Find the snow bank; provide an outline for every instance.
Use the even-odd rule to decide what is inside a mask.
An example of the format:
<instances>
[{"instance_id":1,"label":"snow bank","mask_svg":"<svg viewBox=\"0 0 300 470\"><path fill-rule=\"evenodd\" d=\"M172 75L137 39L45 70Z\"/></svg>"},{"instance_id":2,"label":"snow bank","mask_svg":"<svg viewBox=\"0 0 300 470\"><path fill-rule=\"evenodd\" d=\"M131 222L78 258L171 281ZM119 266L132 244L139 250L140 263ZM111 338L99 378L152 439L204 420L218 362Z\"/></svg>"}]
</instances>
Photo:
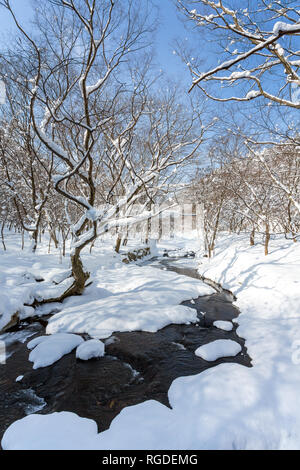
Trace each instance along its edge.
<instances>
[{"instance_id":1,"label":"snow bank","mask_svg":"<svg viewBox=\"0 0 300 470\"><path fill-rule=\"evenodd\" d=\"M187 278L172 272L162 271L149 266L141 267L134 265L124 266L112 269L98 270L94 275L94 284L87 289L85 294L79 298L68 299L64 304L64 308L50 319L47 329L48 335L59 332L80 333L88 333L91 337L100 339L109 337L114 331L129 331L140 330L154 332L171 323L180 324L197 321L197 313L195 309L179 305L182 301L213 293L213 289L196 279Z\"/></svg>"},{"instance_id":2,"label":"snow bank","mask_svg":"<svg viewBox=\"0 0 300 470\"><path fill-rule=\"evenodd\" d=\"M95 449L294 449L300 449L300 318L299 314L300 296L299 281L300 245L284 240L271 241L270 254L265 258L262 245L249 247L247 237L223 237L217 246L215 258L200 265L200 272L232 290L237 296L237 306L242 310L239 318L238 334L246 338L246 345L254 367L248 368L232 363L222 364L195 376L180 378L174 381L169 391L169 399L172 410L155 401L150 401L124 409L113 421L110 429L98 435L91 431L82 446ZM53 431L50 436L46 425L48 417L44 416L44 433L51 442L56 438ZM25 424L20 430L18 447L23 446L26 432ZM77 420L77 433L81 432L81 420ZM53 448L60 448L61 443L58 439ZM36 448L41 445L36 441Z\"/></svg>"},{"instance_id":3,"label":"snow bank","mask_svg":"<svg viewBox=\"0 0 300 470\"><path fill-rule=\"evenodd\" d=\"M21 319L36 315L41 315L60 311L50 322L47 333L67 332L87 333L96 338L104 338L111 335L112 331L129 331L140 329L154 332L170 323L183 323L196 321L195 310L178 305L183 301L201 295L211 294L213 290L196 280L183 280L182 276L172 273L164 273L154 268L131 265L125 266L122 262L122 257L114 252L112 239L98 241L91 255L86 249L82 256L84 265L91 274L92 285L85 291L83 296L66 300L61 304L44 305L36 309L23 305L32 303L35 298L39 300L60 296L72 283L69 256L60 260L58 250L49 255L47 246L39 246L36 254L20 251L20 236L9 233L7 237L8 252L0 251L1 261L0 284L0 329L7 325L14 313L19 312ZM198 242L194 240L191 235L176 241L165 240L156 248L152 247L152 256L167 249L179 249L178 254L198 247ZM133 250L137 245L130 245L126 249ZM36 282L37 278L43 278L44 282Z\"/></svg>"},{"instance_id":4,"label":"snow bank","mask_svg":"<svg viewBox=\"0 0 300 470\"><path fill-rule=\"evenodd\" d=\"M197 348L195 352L196 356L200 357L207 361L214 361L220 358L225 357L236 356L242 349L239 343L228 339L229 340L223 339L225 340L216 340L210 343L204 345Z\"/></svg>"},{"instance_id":5,"label":"snow bank","mask_svg":"<svg viewBox=\"0 0 300 470\"><path fill-rule=\"evenodd\" d=\"M169 392L169 397L172 410L153 400L123 409L112 423L110 429L100 434L96 430L96 424L87 428L85 419L75 416L72 422L72 435L65 431L70 421L63 413L37 416L31 427L27 417L10 426L3 437L2 446L5 450L22 449L82 449L109 450L122 449L135 450L150 449L154 450L173 449L179 450L216 449L274 449L299 448L297 422L287 415L280 418L282 406L277 410L269 406L269 399L274 397L271 384L264 388L262 396L259 392L259 386L262 380L260 374L236 364L222 364L195 376L179 378L173 383Z\"/></svg>"},{"instance_id":6,"label":"snow bank","mask_svg":"<svg viewBox=\"0 0 300 470\"><path fill-rule=\"evenodd\" d=\"M46 450L76 450L85 448L93 436L97 435L97 424L92 420L78 417L77 415L69 412L63 412L59 413L54 413L46 416L35 414L26 417L13 423L5 433L1 443L4 450L33 450L37 449Z\"/></svg>"},{"instance_id":7,"label":"snow bank","mask_svg":"<svg viewBox=\"0 0 300 470\"><path fill-rule=\"evenodd\" d=\"M89 360L93 358L103 357L105 350L105 345L101 341L94 339L86 341L78 346L76 350L76 356L78 359L85 360Z\"/></svg>"},{"instance_id":8,"label":"snow bank","mask_svg":"<svg viewBox=\"0 0 300 470\"><path fill-rule=\"evenodd\" d=\"M220 321L215 321L213 322L213 326L215 326L215 327L225 331L231 331L233 328L233 324L231 322L227 321L218 320Z\"/></svg>"},{"instance_id":9,"label":"snow bank","mask_svg":"<svg viewBox=\"0 0 300 470\"><path fill-rule=\"evenodd\" d=\"M300 288L300 244L282 239L270 241L270 255L265 257L261 243L251 248L248 244L248 236L225 236L218 242L214 259L202 261L198 272L222 284L237 296L237 305L240 309L238 335L246 338L246 345L253 364L252 369L230 363L222 364L195 376L179 378L173 382L169 391L170 409L155 401L148 401L139 405L126 408L115 418L109 430L97 435L95 423L72 415L72 421L62 413L44 416L31 416L12 425L5 433L2 443L4 449L42 448L101 449L277 449L300 449ZM85 325L92 329L91 321L97 320L97 330L100 335L103 325L107 328L107 318L113 308L113 304L120 309L115 318L118 327L127 327L131 324L153 327L161 322L154 316L148 320L143 317L150 304L160 319L160 306L166 311L167 299L170 298L169 308L188 294L189 299L200 294L192 289L202 288L202 283L186 284L183 277L167 278L171 273L129 266L126 270L112 269L106 265L104 271L99 270L96 281L81 298L71 299L64 303L64 312L57 314L51 328L56 329L64 328L72 330ZM82 310L85 301L89 302L86 310ZM28 418L37 420L29 426ZM75 315L73 325L71 319L72 310ZM80 325L80 308L83 315ZM71 421L70 434L67 427ZM130 302L132 310L127 312Z\"/></svg>"},{"instance_id":10,"label":"snow bank","mask_svg":"<svg viewBox=\"0 0 300 470\"><path fill-rule=\"evenodd\" d=\"M272 383L268 379L262 384L261 372L230 363L220 365L195 376L178 378L173 383L169 392L169 398L172 410L156 402L152 401L124 409L113 422L110 429L91 441L92 447L100 449L192 449L226 449L230 450L245 449L274 449L299 448L299 426L294 416L287 413L286 405L289 401L288 385L289 379L285 379L283 392L288 393L286 397L282 394L278 397L272 387ZM297 396L298 390L294 389L293 400ZM294 405L295 410L299 403L298 398Z\"/></svg>"},{"instance_id":11,"label":"snow bank","mask_svg":"<svg viewBox=\"0 0 300 470\"><path fill-rule=\"evenodd\" d=\"M250 248L247 236L226 236L218 243L215 257L202 263L199 269L200 273L222 284L237 296L237 305L240 309L238 335L246 338L246 345L254 367L246 368L236 364L222 364L193 377L183 377L174 381L169 391L170 410L157 402L151 401L124 409L113 422L110 429L90 441L93 448L108 449L300 449L300 318L299 314L300 298L300 245L281 239L271 241L269 255L265 258L262 244Z\"/></svg>"},{"instance_id":12,"label":"snow bank","mask_svg":"<svg viewBox=\"0 0 300 470\"><path fill-rule=\"evenodd\" d=\"M58 295L69 286L70 280L68 279L61 285L55 286L52 281L52 277L61 276L61 273L66 271L69 261L66 257L60 266L60 261L58 252L48 255L46 246L39 247L37 253L28 252L27 248L22 252L20 248L21 244L21 238L19 234L12 233L6 233L6 238L7 252L0 251L0 262L1 266L0 277L0 331L8 324L15 313L22 319L35 315L35 310L23 304L32 304L35 298L45 298L54 297ZM25 236L27 245L29 242L29 238ZM44 282L36 282L41 280L44 279Z\"/></svg>"},{"instance_id":13,"label":"snow bank","mask_svg":"<svg viewBox=\"0 0 300 470\"><path fill-rule=\"evenodd\" d=\"M49 336L40 336L35 338L27 344L28 349L33 349L29 356L29 360L34 363L33 369L36 369L49 366L51 365L63 357L64 355L69 353L84 341L80 336L71 334L60 333Z\"/></svg>"},{"instance_id":14,"label":"snow bank","mask_svg":"<svg viewBox=\"0 0 300 470\"><path fill-rule=\"evenodd\" d=\"M232 291L238 298L237 305L243 313L240 324L241 328L248 315L259 320L279 320L298 318L300 302L300 243L296 243L284 239L270 240L270 255L264 256L264 247L260 243L253 247L249 247L249 237L245 235L223 237L218 243L215 256L210 260L202 261L199 267L199 273L219 283L224 287Z\"/></svg>"}]
</instances>

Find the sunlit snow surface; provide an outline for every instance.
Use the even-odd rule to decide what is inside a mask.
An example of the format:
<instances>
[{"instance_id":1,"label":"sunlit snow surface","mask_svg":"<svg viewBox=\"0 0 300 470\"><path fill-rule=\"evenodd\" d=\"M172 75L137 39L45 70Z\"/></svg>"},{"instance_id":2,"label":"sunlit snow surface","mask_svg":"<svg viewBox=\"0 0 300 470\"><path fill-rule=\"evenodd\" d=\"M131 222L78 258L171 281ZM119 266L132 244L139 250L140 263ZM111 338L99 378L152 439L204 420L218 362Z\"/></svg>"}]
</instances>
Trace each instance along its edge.
<instances>
[{"instance_id":1,"label":"sunlit snow surface","mask_svg":"<svg viewBox=\"0 0 300 470\"><path fill-rule=\"evenodd\" d=\"M27 344L27 347L32 350L29 356L29 360L34 363L32 368L37 369L42 367L46 367L53 364L65 355L69 353L78 346L84 341L80 336L71 334L60 333L47 336L40 336L35 338Z\"/></svg>"},{"instance_id":2,"label":"sunlit snow surface","mask_svg":"<svg viewBox=\"0 0 300 470\"><path fill-rule=\"evenodd\" d=\"M98 340L94 339L83 342L79 345L76 350L76 356L78 359L85 360L89 360L93 358L97 358L103 356L105 352L105 347L104 343Z\"/></svg>"},{"instance_id":3,"label":"sunlit snow surface","mask_svg":"<svg viewBox=\"0 0 300 470\"><path fill-rule=\"evenodd\" d=\"M220 358L224 357L228 357L237 355L242 349L239 343L228 339L229 340L223 339L224 340L216 340L207 344L203 345L196 349L195 354L199 357L207 361L214 361Z\"/></svg>"},{"instance_id":4,"label":"sunlit snow surface","mask_svg":"<svg viewBox=\"0 0 300 470\"><path fill-rule=\"evenodd\" d=\"M35 414L26 417L22 420L17 421L11 425L9 429L5 434L2 443L4 449L32 450L37 449L37 445L41 449L52 449L61 450L68 449L73 450L82 449L88 446L91 438L97 435L97 424L92 420L78 417L77 415L67 412L62 412L44 416ZM46 433L45 424L48 430ZM24 434L24 427L27 429Z\"/></svg>"},{"instance_id":5,"label":"sunlit snow surface","mask_svg":"<svg viewBox=\"0 0 300 470\"><path fill-rule=\"evenodd\" d=\"M177 324L197 321L197 310L180 305L182 301L213 293L213 289L196 279L191 279L172 272L161 271L149 266L142 267L134 265L131 266L120 266L116 269L100 270L96 272L94 284L86 290L86 294L79 298L68 299L60 312L56 314L50 319L47 329L47 333L66 332L87 333L94 338L106 338L116 331L126 331L141 330L154 332L171 323Z\"/></svg>"},{"instance_id":6,"label":"sunlit snow surface","mask_svg":"<svg viewBox=\"0 0 300 470\"><path fill-rule=\"evenodd\" d=\"M15 423L5 433L2 443L4 449L38 448L69 449L191 449L300 449L300 244L282 238L270 241L270 253L266 258L262 245L249 246L248 235L232 236L226 235L217 242L215 258L210 259L198 257L200 273L220 283L236 295L241 314L238 319L238 336L246 338L247 353L252 357L253 368L247 368L231 363L224 363L194 376L175 379L169 391L170 409L154 400L123 409L113 422L109 430L98 434L95 423L76 416L69 417L62 414L29 417ZM147 290L143 270L138 283L120 270L114 284L111 260L86 257L85 262L99 273L92 289L86 293L86 301L93 302L101 296L104 306L107 299L144 290L147 294L144 308L151 297L151 289ZM162 248L191 247L191 243L196 247L198 241L189 239L162 243ZM80 309L82 298L63 303L65 309ZM147 275L153 291L160 286L160 278L151 281ZM117 272L121 266L116 257ZM196 296L191 291L188 299ZM35 420L29 426L28 418ZM156 276L161 276L167 272L159 272ZM100 265L104 265L102 277ZM175 301L175 291L171 297ZM142 304L140 296L137 304ZM124 306L121 313L126 314ZM70 434L66 431L71 428Z\"/></svg>"},{"instance_id":7,"label":"sunlit snow surface","mask_svg":"<svg viewBox=\"0 0 300 470\"><path fill-rule=\"evenodd\" d=\"M213 324L215 327L221 329L225 331L231 331L233 328L233 324L231 322L227 321L224 321L220 320L218 321L214 321Z\"/></svg>"}]
</instances>

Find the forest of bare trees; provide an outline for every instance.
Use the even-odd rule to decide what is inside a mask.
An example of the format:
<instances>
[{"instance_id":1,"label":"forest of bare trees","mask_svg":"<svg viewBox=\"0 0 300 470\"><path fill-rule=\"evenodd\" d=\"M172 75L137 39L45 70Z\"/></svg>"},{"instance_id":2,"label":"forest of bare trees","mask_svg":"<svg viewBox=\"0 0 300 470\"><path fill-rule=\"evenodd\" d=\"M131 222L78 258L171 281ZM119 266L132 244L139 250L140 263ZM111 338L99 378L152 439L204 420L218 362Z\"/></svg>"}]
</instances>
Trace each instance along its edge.
<instances>
[{"instance_id":1,"label":"forest of bare trees","mask_svg":"<svg viewBox=\"0 0 300 470\"><path fill-rule=\"evenodd\" d=\"M150 220L160 214L159 203L164 209L171 208L186 197L203 207L202 229L206 255L212 256L219 230L239 233L248 230L251 244L255 244L255 233L264 233L266 255L271 235L282 233L296 241L299 228L299 169L300 161L297 122L288 138L282 128L275 140L271 131L260 139L237 127L230 131L220 125L215 136L210 133L221 120L208 111L207 97L220 101L247 101L262 98L262 115L270 102L289 110L300 108L295 86L299 81L299 55L295 41L299 34L298 11L292 6L283 9L275 3L271 9L263 2L262 8L254 14L249 8L238 13L223 5L207 1L176 2L181 14L208 34L218 34L216 41L231 58L205 72L188 63L193 79L189 99L181 99L182 91L153 72L153 62L151 37L157 20L149 2L148 9L139 9L135 1L72 1L60 0L41 3L35 14L35 35L28 33L15 14L9 0L0 2L12 14L19 36L1 57L1 77L6 87L6 101L1 107L0 151L1 226L2 244L5 250L4 227L31 234L33 253L44 233L49 234L49 251L52 243L66 255L66 240L72 239L71 261L74 283L64 296L82 292L89 276L82 265L80 253L87 246L92 246L97 238L110 231L116 235L123 226ZM216 86L220 84L243 93L238 97L229 95L218 99ZM263 14L266 26L272 20L277 22L271 31L266 31L259 19ZM268 89L270 75L276 69L277 80L270 93ZM116 251L120 248L122 236L117 234ZM181 57L188 61L187 50L181 50ZM247 88L240 87L240 82L246 82ZM138 215L133 208L139 203ZM291 27L284 26L288 20Z\"/></svg>"},{"instance_id":2,"label":"forest of bare trees","mask_svg":"<svg viewBox=\"0 0 300 470\"><path fill-rule=\"evenodd\" d=\"M96 450L96 463L133 466L145 463L133 449L148 449L143 455L147 464L197 463L198 450L300 450L300 280L300 3L294 0L0 0L0 450Z\"/></svg>"}]
</instances>

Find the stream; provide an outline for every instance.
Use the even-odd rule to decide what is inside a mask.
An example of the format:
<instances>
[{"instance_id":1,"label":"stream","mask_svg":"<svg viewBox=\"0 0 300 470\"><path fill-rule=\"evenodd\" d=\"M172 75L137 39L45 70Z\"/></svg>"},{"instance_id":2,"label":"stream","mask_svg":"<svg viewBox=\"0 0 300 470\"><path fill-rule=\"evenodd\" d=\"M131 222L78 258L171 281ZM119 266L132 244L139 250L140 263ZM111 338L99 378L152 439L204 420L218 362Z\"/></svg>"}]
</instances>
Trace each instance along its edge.
<instances>
[{"instance_id":1,"label":"stream","mask_svg":"<svg viewBox=\"0 0 300 470\"><path fill-rule=\"evenodd\" d=\"M6 364L0 364L0 442L7 427L18 419L35 412L46 414L58 411L69 411L96 421L100 432L108 429L112 421L124 407L141 403L153 399L169 407L168 391L173 381L179 377L197 374L221 363L232 362L251 368L251 360L246 351L244 339L239 337L236 332L237 324L235 323L232 331L224 331L213 326L215 320L231 321L239 316L240 311L232 304L234 297L227 291L220 291L213 294L187 300L181 304L197 310L199 320L196 324L170 325L154 333L140 331L128 332L115 332L106 342L106 356L88 361L76 360L75 350L49 367L33 370L28 358L30 352L27 348L27 342L37 336L44 335L48 318L24 321L4 335L0 336L0 340L5 340L8 354ZM218 339L231 339L242 345L242 350L236 357L225 357L212 362L208 362L195 355L194 351L200 346ZM177 272L181 275L202 279L195 267L189 265L193 254L172 258L167 255L140 263ZM22 381L16 382L17 376L23 376Z\"/></svg>"}]
</instances>

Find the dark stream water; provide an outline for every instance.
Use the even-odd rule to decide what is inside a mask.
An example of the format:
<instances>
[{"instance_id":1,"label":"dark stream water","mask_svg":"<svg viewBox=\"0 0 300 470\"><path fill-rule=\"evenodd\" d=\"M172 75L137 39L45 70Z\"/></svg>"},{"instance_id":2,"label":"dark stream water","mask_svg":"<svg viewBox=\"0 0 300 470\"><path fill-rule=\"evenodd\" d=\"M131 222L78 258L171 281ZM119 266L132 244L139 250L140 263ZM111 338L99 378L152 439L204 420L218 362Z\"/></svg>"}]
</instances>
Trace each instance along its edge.
<instances>
[{"instance_id":1,"label":"dark stream water","mask_svg":"<svg viewBox=\"0 0 300 470\"><path fill-rule=\"evenodd\" d=\"M229 293L219 293L184 301L182 304L197 310L199 321L191 325L170 325L154 333L138 331L132 332L114 333L112 338L106 343L106 353L104 357L88 361L76 360L75 351L67 355L51 366L35 370L32 369L32 363L28 361L29 350L26 345L30 338L44 334L46 321L23 322L6 336L6 341L10 341L6 350L11 354L4 365L0 365L0 441L4 432L12 422L34 412L46 414L56 411L72 411L83 417L94 419L97 423L100 432L108 428L115 417L125 407L153 399L169 407L168 391L174 379L182 376L193 375L224 362L234 362L248 367L252 364L244 345L245 341L237 335L235 323L233 330L228 332L215 328L212 323L216 320L225 320L230 321L238 316L240 312L233 305ZM242 351L235 357L222 358L213 362L208 362L196 356L194 352L198 347L217 339L231 339L242 345ZM176 267L171 258L161 258L157 268L172 270L184 275L200 278L195 269L186 267ZM17 376L24 376L20 382L16 382ZM204 317L201 312L206 312Z\"/></svg>"}]
</instances>

